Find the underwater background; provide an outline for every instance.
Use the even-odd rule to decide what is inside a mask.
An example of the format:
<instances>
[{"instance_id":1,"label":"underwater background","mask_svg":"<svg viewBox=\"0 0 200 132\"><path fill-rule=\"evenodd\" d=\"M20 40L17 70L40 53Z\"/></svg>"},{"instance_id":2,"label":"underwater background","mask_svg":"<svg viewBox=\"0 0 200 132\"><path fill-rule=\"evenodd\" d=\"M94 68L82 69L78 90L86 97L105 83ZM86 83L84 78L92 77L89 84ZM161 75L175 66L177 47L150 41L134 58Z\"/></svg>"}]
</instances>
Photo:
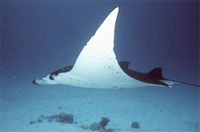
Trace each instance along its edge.
<instances>
[{"instance_id":1,"label":"underwater background","mask_svg":"<svg viewBox=\"0 0 200 132\"><path fill-rule=\"evenodd\" d=\"M39 86L32 83L33 79L44 77L51 72L65 66L74 64L79 54L84 46L89 40L106 17L115 7L119 7L119 12L115 28L115 45L114 50L118 61L131 61L130 68L142 72L148 72L154 68L161 66L163 69L163 76L171 79L178 80L195 84L199 84L199 1L195 0L189 1L145 1L134 0L130 1L110 0L84 1L69 0L57 1L10 1L2 0L1 2L1 67L0 92L1 96L0 103L0 131L4 132L17 131L21 132L24 131L34 132L39 131L68 131L85 132L93 130L107 132L157 131L170 132L179 131L196 132L200 131L199 111L199 87L195 87L181 84L175 84L173 88L149 86L131 89L106 90L98 89L87 89L62 85ZM102 117L107 117L110 121L104 128L94 128L94 126L100 122ZM65 122L60 119L63 115L67 115L69 121L73 116L73 122ZM133 127L133 124L137 125L138 122L139 127Z\"/></svg>"}]
</instances>

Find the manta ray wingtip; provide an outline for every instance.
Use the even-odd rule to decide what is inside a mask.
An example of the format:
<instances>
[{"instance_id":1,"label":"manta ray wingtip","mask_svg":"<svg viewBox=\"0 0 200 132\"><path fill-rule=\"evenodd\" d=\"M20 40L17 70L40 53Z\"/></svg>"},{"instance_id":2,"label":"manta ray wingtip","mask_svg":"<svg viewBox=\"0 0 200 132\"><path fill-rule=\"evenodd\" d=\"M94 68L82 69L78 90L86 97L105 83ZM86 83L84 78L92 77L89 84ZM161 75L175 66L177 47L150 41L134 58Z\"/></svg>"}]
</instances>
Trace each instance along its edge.
<instances>
[{"instance_id":1,"label":"manta ray wingtip","mask_svg":"<svg viewBox=\"0 0 200 132\"><path fill-rule=\"evenodd\" d=\"M118 7L114 8L113 12L114 11L118 12L119 11L119 7Z\"/></svg>"}]
</instances>

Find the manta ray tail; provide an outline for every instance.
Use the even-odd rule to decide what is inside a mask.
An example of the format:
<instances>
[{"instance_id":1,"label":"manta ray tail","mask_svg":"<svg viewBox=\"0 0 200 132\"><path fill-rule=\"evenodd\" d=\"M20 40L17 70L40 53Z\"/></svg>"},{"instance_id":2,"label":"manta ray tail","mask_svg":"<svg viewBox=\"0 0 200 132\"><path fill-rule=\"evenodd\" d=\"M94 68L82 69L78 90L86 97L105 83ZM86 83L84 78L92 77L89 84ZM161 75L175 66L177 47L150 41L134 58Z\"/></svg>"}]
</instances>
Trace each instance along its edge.
<instances>
[{"instance_id":1,"label":"manta ray tail","mask_svg":"<svg viewBox=\"0 0 200 132\"><path fill-rule=\"evenodd\" d=\"M162 68L160 67L158 67L152 70L148 73L147 74L148 76L155 79L159 81L159 82L156 83L160 83L160 84L168 87L172 87L174 84L174 82L164 78L162 74Z\"/></svg>"},{"instance_id":2,"label":"manta ray tail","mask_svg":"<svg viewBox=\"0 0 200 132\"><path fill-rule=\"evenodd\" d=\"M159 79L162 83L166 84L168 87L172 87L174 84L175 83L184 84L197 87L200 87L200 85L196 84L194 84L186 82L180 81L169 79L164 78L162 74L162 69L163 68L159 67L157 68L156 68L152 70L148 73L149 76Z\"/></svg>"},{"instance_id":3,"label":"manta ray tail","mask_svg":"<svg viewBox=\"0 0 200 132\"><path fill-rule=\"evenodd\" d=\"M200 85L186 82L180 81L169 79L165 79L163 80L159 80L165 83L174 83L172 84L176 83L188 85L196 87L200 87ZM169 85L169 87L170 87L170 86Z\"/></svg>"}]
</instances>

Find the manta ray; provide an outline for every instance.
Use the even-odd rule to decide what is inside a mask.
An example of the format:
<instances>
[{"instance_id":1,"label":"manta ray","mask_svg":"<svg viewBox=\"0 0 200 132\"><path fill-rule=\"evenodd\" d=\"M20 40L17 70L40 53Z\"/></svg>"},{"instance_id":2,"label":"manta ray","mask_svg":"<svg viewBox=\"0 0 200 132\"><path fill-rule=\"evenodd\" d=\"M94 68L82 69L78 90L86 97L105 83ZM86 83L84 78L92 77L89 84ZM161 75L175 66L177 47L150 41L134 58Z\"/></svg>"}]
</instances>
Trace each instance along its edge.
<instances>
[{"instance_id":1,"label":"manta ray","mask_svg":"<svg viewBox=\"0 0 200 132\"><path fill-rule=\"evenodd\" d=\"M147 73L143 73L133 70L129 69L130 62L126 61L118 62L114 50L114 41L115 25L119 9L117 6L107 17L84 47L78 57L74 65L67 66L53 72L41 79L33 80L33 83L39 85L46 85L51 84L49 85L58 84L69 85L77 87L89 88L112 89L129 88L133 88L147 86L152 85L159 86L172 87L176 83L181 83L190 85L195 86L200 86L198 85L192 84L184 82L167 79L163 77L162 72L162 68L160 67L154 69Z\"/></svg>"}]
</instances>

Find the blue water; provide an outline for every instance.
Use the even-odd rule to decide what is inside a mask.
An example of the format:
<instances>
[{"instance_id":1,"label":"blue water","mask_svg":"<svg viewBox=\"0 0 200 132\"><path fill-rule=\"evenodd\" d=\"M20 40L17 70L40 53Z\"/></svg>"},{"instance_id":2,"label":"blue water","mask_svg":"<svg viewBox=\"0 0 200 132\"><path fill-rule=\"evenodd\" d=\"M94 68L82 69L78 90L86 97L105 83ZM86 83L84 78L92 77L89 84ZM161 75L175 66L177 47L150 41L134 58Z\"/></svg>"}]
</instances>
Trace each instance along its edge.
<instances>
[{"instance_id":1,"label":"blue water","mask_svg":"<svg viewBox=\"0 0 200 132\"><path fill-rule=\"evenodd\" d=\"M108 1L68 1L1 1L1 88L0 131L24 131L26 130L37 131L37 127L45 131L50 126L41 123L30 125L29 122L35 119L42 114L47 115L59 114L59 112L64 112L69 104L71 108L67 110L74 114L74 119L78 123L73 125L78 131L83 130L79 126L84 124L86 113L92 119L85 122L95 122L93 119L97 118L97 123L103 115L110 117L111 123L114 122L110 127L119 131L145 130L154 131L197 131L200 129L199 116L199 88L180 84L176 84L173 89L156 87L151 87L121 90L91 90L71 87L69 86L36 86L32 84L32 80L38 78L46 76L47 74L64 66L74 64L79 54L83 47L88 41L106 17L115 7L119 7L119 12L116 25L115 34L115 46L114 50L119 61L125 60L131 62L130 68L143 72L147 72L154 68L159 66L163 67L163 73L164 77L196 84L199 84L199 1ZM138 121L141 125L140 129L131 128L130 125L132 121ZM54 131L65 130L69 130L59 124ZM121 125L119 119L122 118Z\"/></svg>"}]
</instances>

